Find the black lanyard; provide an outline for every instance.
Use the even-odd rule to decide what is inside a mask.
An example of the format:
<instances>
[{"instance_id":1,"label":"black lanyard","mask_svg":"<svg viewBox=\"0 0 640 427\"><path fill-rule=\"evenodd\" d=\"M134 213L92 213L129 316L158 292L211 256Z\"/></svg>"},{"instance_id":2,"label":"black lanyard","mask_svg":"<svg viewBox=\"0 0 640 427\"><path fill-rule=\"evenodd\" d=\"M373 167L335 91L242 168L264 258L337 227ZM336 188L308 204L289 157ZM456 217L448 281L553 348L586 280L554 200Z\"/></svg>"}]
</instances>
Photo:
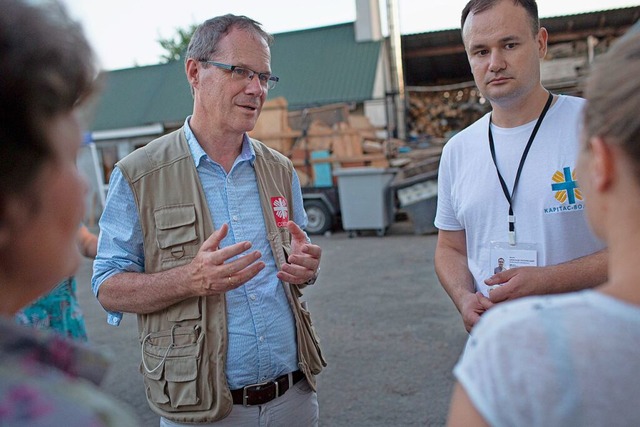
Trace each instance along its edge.
<instances>
[{"instance_id":1,"label":"black lanyard","mask_svg":"<svg viewBox=\"0 0 640 427\"><path fill-rule=\"evenodd\" d=\"M527 156L533 142L540 126L553 100L553 96L549 91L549 97L538 119L530 136L520 161L515 180L511 194L510 195L506 184L498 168L495 151L495 147L491 129L491 119L490 117L488 133L489 144L492 157L503 192L509 204L509 242L512 246L516 244L515 233L515 217L513 211L513 202L517 185Z\"/></svg>"}]
</instances>

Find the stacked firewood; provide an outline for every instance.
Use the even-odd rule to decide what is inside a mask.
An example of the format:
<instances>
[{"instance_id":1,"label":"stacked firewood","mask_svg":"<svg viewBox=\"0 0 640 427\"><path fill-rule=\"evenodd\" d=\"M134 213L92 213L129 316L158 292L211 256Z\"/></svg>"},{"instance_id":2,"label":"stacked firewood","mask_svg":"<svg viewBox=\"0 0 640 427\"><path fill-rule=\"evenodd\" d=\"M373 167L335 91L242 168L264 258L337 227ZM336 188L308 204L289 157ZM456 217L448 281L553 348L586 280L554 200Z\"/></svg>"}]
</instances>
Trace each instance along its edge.
<instances>
[{"instance_id":1,"label":"stacked firewood","mask_svg":"<svg viewBox=\"0 0 640 427\"><path fill-rule=\"evenodd\" d=\"M419 90L408 90L409 107L408 114L409 134L415 138L420 138L424 137L446 139L471 124L489 111L490 106L475 87L462 87L453 89L417 91Z\"/></svg>"}]
</instances>

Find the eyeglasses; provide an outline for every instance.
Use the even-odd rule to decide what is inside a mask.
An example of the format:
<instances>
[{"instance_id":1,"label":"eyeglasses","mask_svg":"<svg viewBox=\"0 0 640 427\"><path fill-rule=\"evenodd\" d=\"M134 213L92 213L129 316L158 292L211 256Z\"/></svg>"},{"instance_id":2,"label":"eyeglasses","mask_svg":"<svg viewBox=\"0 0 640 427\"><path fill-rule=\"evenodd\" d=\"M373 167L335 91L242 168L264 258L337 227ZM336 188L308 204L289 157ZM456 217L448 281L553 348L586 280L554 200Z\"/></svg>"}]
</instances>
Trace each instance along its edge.
<instances>
[{"instance_id":1,"label":"eyeglasses","mask_svg":"<svg viewBox=\"0 0 640 427\"><path fill-rule=\"evenodd\" d=\"M257 75L261 86L265 87L273 90L280 78L269 73L259 73L249 69L237 66L206 60L201 60L199 61L205 63L230 71L233 79L241 81L247 79L250 81Z\"/></svg>"}]
</instances>

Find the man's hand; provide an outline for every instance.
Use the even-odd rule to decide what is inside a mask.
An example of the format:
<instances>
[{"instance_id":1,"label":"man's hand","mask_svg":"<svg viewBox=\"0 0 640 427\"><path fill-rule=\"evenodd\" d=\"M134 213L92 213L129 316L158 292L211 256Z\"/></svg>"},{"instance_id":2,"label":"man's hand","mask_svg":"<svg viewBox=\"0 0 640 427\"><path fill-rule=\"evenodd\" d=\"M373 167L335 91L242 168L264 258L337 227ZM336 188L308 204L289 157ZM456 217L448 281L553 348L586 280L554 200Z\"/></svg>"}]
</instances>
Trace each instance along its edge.
<instances>
[{"instance_id":1,"label":"man's hand","mask_svg":"<svg viewBox=\"0 0 640 427\"><path fill-rule=\"evenodd\" d=\"M550 269L546 267L516 267L496 274L485 280L485 284L490 286L495 285L501 285L493 288L489 294L489 299L494 303L520 298L526 296L544 294L549 293L549 286L552 279L547 273Z\"/></svg>"},{"instance_id":2,"label":"man's hand","mask_svg":"<svg viewBox=\"0 0 640 427\"><path fill-rule=\"evenodd\" d=\"M479 320L482 314L487 310L493 306L493 303L480 292L470 293L461 300L460 307L460 311L466 331L470 332L473 327Z\"/></svg>"},{"instance_id":3,"label":"man's hand","mask_svg":"<svg viewBox=\"0 0 640 427\"><path fill-rule=\"evenodd\" d=\"M299 226L292 221L288 221L287 228L292 235L291 248L291 253L288 258L288 263L283 265L277 276L281 280L293 284L303 284L307 282L315 276L319 267L322 250L319 246L309 243L305 234Z\"/></svg>"},{"instance_id":4,"label":"man's hand","mask_svg":"<svg viewBox=\"0 0 640 427\"><path fill-rule=\"evenodd\" d=\"M496 274L484 281L488 285L504 285L495 287L490 293L490 300L495 303L527 296L571 292L594 287L604 283L607 279L607 250L604 249L595 253L556 265L537 267L517 267Z\"/></svg>"},{"instance_id":5,"label":"man's hand","mask_svg":"<svg viewBox=\"0 0 640 427\"><path fill-rule=\"evenodd\" d=\"M258 274L265 266L264 262L260 261L261 253L255 250L243 256L238 256L249 250L252 246L249 241L240 242L219 250L219 244L226 236L228 232L228 225L224 224L220 229L216 230L211 235L203 244L190 265L192 282L197 286L196 295L204 296L222 293L239 287ZM235 256L239 257L232 261L228 261Z\"/></svg>"}]
</instances>

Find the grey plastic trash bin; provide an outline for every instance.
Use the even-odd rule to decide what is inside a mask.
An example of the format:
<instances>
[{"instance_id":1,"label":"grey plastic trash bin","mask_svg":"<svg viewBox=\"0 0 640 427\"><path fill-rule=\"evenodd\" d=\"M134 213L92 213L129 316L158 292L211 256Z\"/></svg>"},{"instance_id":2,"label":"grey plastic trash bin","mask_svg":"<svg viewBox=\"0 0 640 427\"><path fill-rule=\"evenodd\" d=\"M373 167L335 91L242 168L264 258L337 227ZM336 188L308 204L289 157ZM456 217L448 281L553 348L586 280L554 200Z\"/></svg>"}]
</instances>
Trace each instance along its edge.
<instances>
[{"instance_id":1,"label":"grey plastic trash bin","mask_svg":"<svg viewBox=\"0 0 640 427\"><path fill-rule=\"evenodd\" d=\"M334 175L338 178L338 190L341 209L342 225L344 230L349 232L350 236L361 230L375 230L379 236L383 236L393 221L394 213L394 207L392 195L389 186L398 169L389 168L361 167L359 168L344 168L334 171Z\"/></svg>"},{"instance_id":2,"label":"grey plastic trash bin","mask_svg":"<svg viewBox=\"0 0 640 427\"><path fill-rule=\"evenodd\" d=\"M413 224L415 234L424 234L435 233L438 231L434 224L437 205L437 179L433 179L417 183L408 187L397 190L397 195L400 202L400 207L406 211Z\"/></svg>"}]
</instances>

